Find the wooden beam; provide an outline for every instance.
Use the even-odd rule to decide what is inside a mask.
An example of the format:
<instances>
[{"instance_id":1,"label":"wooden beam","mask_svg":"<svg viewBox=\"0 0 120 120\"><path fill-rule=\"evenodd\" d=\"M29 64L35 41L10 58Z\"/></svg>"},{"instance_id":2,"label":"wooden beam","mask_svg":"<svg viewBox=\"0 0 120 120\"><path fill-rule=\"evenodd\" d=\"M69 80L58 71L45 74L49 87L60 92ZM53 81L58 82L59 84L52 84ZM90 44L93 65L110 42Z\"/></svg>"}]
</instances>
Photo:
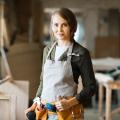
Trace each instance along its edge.
<instances>
[{"instance_id":1,"label":"wooden beam","mask_svg":"<svg viewBox=\"0 0 120 120\"><path fill-rule=\"evenodd\" d=\"M4 32L3 27L3 23L4 9L4 1L0 1L0 47L3 47L4 46L3 35L3 30Z\"/></svg>"}]
</instances>

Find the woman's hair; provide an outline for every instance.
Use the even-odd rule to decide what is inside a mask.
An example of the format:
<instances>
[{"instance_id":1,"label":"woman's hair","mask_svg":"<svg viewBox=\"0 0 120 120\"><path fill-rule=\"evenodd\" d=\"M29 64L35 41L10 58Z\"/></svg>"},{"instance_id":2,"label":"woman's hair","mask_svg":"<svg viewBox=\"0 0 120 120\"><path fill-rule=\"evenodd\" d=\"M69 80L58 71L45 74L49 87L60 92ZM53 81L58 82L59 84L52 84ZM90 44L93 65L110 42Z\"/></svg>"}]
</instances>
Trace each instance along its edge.
<instances>
[{"instance_id":1,"label":"woman's hair","mask_svg":"<svg viewBox=\"0 0 120 120\"><path fill-rule=\"evenodd\" d=\"M61 8L59 9L54 12L53 12L52 16L53 16L56 14L60 15L61 17L67 21L69 26L70 26L71 38L72 40L74 36L75 31L76 33L77 25L77 21L75 16L73 12L67 8ZM51 25L52 23L52 17L51 18ZM51 30L51 32L52 32L52 31Z\"/></svg>"}]
</instances>

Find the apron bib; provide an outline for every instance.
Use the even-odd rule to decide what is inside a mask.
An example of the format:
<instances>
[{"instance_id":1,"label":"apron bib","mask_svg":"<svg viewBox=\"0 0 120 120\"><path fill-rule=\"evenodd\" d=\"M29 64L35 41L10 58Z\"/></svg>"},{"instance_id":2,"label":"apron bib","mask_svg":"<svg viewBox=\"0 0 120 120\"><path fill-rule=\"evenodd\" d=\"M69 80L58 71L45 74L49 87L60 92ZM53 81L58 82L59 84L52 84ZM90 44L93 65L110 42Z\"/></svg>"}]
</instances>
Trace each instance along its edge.
<instances>
[{"instance_id":1,"label":"apron bib","mask_svg":"<svg viewBox=\"0 0 120 120\"><path fill-rule=\"evenodd\" d=\"M72 49L73 45L70 46L67 55L68 53L67 57L68 56L66 61L56 61L48 59L49 56L52 50L56 44L57 43L54 43L48 54L46 61L44 65L43 74L43 88L41 96L41 99L46 100L48 102L52 102L56 101L58 96L64 97L65 96L75 96L77 93L77 85L74 81L72 69L71 64L71 57Z\"/></svg>"}]
</instances>

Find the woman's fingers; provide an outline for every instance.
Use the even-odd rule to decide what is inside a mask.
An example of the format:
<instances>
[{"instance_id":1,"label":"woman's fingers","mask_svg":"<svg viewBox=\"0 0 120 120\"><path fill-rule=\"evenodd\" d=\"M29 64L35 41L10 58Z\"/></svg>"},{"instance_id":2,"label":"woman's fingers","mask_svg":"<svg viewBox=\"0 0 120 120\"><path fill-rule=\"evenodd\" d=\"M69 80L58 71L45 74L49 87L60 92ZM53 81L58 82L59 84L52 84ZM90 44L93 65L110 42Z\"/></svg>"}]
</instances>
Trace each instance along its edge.
<instances>
[{"instance_id":1,"label":"woman's fingers","mask_svg":"<svg viewBox=\"0 0 120 120\"><path fill-rule=\"evenodd\" d=\"M67 109L69 107L68 102L66 99L62 99L62 100L56 102L55 104L56 108L60 111Z\"/></svg>"},{"instance_id":2,"label":"woman's fingers","mask_svg":"<svg viewBox=\"0 0 120 120\"><path fill-rule=\"evenodd\" d=\"M55 103L55 105L57 108L61 108L62 106L61 107L61 102L59 101Z\"/></svg>"},{"instance_id":3,"label":"woman's fingers","mask_svg":"<svg viewBox=\"0 0 120 120\"><path fill-rule=\"evenodd\" d=\"M60 111L63 110L63 107L60 101L59 101L55 103L56 108Z\"/></svg>"},{"instance_id":4,"label":"woman's fingers","mask_svg":"<svg viewBox=\"0 0 120 120\"><path fill-rule=\"evenodd\" d=\"M30 111L29 108L25 110L25 116L26 120L28 120L27 115L28 112Z\"/></svg>"}]
</instances>

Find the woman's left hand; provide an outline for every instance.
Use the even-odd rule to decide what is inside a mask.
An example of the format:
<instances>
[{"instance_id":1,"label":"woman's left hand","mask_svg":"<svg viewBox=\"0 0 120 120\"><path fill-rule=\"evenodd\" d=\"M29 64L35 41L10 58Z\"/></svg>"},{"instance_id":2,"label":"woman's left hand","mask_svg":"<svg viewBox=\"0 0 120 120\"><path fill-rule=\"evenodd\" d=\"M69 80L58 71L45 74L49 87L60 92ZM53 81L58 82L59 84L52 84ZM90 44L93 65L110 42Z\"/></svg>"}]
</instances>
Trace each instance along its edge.
<instances>
[{"instance_id":1,"label":"woman's left hand","mask_svg":"<svg viewBox=\"0 0 120 120\"><path fill-rule=\"evenodd\" d=\"M55 105L58 110L61 111L68 109L77 104L78 104L78 102L74 96L73 98L69 99L69 100L64 98L56 102Z\"/></svg>"},{"instance_id":2,"label":"woman's left hand","mask_svg":"<svg viewBox=\"0 0 120 120\"><path fill-rule=\"evenodd\" d=\"M67 99L63 99L61 100L56 102L55 105L57 109L57 110L61 111L67 109L71 107L69 101Z\"/></svg>"}]
</instances>

